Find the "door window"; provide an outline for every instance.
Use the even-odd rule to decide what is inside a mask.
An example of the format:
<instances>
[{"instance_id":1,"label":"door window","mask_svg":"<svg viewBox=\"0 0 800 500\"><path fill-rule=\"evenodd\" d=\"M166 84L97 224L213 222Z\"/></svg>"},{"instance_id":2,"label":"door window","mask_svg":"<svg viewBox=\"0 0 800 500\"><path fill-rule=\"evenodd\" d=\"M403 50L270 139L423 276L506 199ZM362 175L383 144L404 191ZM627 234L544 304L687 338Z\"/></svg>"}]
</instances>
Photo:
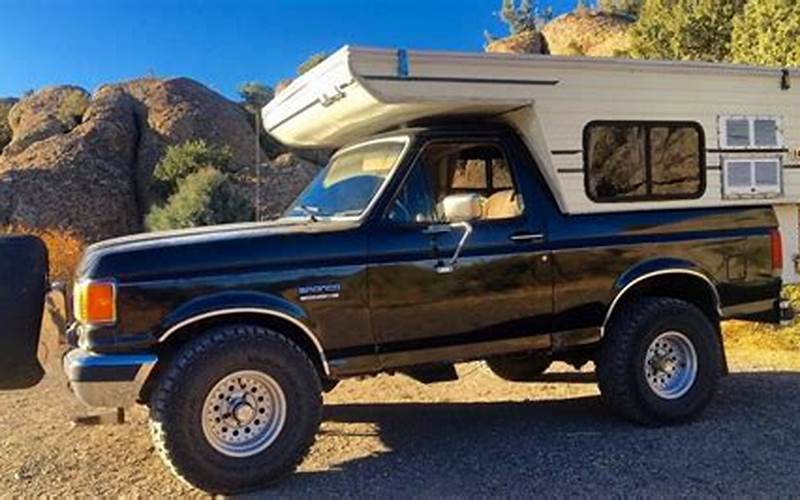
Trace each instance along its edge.
<instances>
[{"instance_id":1,"label":"door window","mask_svg":"<svg viewBox=\"0 0 800 500\"><path fill-rule=\"evenodd\" d=\"M453 194L474 193L480 197L482 209L482 220L504 219L520 216L523 210L523 200L515 183L511 167L501 148L496 143L472 142L434 142L424 148L390 208L389 219L399 223L446 223L443 211L443 202L446 197Z\"/></svg>"}]
</instances>

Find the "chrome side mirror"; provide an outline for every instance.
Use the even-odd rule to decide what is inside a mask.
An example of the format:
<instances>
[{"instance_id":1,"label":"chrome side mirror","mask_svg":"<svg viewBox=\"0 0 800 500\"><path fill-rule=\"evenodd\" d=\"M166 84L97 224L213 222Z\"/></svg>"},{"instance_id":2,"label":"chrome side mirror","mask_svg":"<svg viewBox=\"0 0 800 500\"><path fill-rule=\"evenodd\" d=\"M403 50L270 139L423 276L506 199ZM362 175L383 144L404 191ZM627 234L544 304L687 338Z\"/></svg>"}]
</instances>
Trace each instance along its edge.
<instances>
[{"instance_id":1,"label":"chrome side mirror","mask_svg":"<svg viewBox=\"0 0 800 500\"><path fill-rule=\"evenodd\" d=\"M480 195L473 193L465 193L463 194L455 194L445 197L442 202L443 210L446 220L451 223L467 222L476 220L481 218L483 210Z\"/></svg>"}]
</instances>

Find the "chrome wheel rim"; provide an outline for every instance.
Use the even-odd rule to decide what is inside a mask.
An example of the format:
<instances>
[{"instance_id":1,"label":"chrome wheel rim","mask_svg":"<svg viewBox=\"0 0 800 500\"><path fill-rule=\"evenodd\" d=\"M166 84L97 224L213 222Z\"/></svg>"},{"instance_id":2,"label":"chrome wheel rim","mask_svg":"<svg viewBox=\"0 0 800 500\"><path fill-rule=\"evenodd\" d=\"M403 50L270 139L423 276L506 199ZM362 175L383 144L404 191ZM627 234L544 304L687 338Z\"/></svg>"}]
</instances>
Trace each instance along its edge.
<instances>
[{"instance_id":1,"label":"chrome wheel rim","mask_svg":"<svg viewBox=\"0 0 800 500\"><path fill-rule=\"evenodd\" d=\"M657 396L663 399L676 399L686 394L692 387L696 379L698 363L697 354L692 342L682 333L675 331L668 331L657 336L651 343L647 350L644 367L645 377L650 388Z\"/></svg>"},{"instance_id":2,"label":"chrome wheel rim","mask_svg":"<svg viewBox=\"0 0 800 500\"><path fill-rule=\"evenodd\" d=\"M286 398L279 384L271 377L263 372L252 370L243 370L224 376L209 392L202 407L202 422L203 432L207 441L216 451L231 457L248 457L259 453L270 446L280 434L285 424L286 416Z\"/></svg>"}]
</instances>

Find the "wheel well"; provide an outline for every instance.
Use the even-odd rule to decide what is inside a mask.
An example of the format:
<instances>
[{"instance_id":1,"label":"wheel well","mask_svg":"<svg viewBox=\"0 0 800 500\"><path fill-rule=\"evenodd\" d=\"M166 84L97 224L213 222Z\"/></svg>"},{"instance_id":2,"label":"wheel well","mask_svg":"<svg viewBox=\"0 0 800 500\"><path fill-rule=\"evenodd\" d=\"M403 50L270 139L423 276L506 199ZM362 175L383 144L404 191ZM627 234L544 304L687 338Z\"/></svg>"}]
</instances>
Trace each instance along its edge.
<instances>
[{"instance_id":1,"label":"wheel well","mask_svg":"<svg viewBox=\"0 0 800 500\"><path fill-rule=\"evenodd\" d=\"M604 325L606 325L617 311L621 310L623 305L631 301L644 296L651 296L668 297L683 300L693 304L703 311L716 326L720 319L719 306L717 293L712 284L706 279L690 273L676 272L649 277L644 279L627 290L623 289L620 296L611 304L611 308L608 312Z\"/></svg>"},{"instance_id":2,"label":"wheel well","mask_svg":"<svg viewBox=\"0 0 800 500\"><path fill-rule=\"evenodd\" d=\"M158 356L159 360L140 392L139 400L143 402L147 401L153 385L158 378L160 369L168 365L173 355L187 342L206 331L214 327L226 324L241 324L256 325L276 331L296 344L306 353L313 363L322 382L327 380L325 360L314 342L302 328L290 321L277 316L252 312L246 313L234 313L208 317L186 325L170 334L168 338L156 346L154 351Z\"/></svg>"}]
</instances>

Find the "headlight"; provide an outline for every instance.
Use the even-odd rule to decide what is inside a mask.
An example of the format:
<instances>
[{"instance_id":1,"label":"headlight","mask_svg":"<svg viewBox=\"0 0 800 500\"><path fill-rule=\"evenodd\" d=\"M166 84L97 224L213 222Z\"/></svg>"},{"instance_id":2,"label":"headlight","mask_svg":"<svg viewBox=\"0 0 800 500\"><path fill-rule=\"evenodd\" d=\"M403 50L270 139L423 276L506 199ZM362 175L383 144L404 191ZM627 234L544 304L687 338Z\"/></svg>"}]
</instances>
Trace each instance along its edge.
<instances>
[{"instance_id":1,"label":"headlight","mask_svg":"<svg viewBox=\"0 0 800 500\"><path fill-rule=\"evenodd\" d=\"M74 291L74 313L76 318L81 324L92 325L110 324L116 322L116 286L114 282L110 281L82 281L75 284Z\"/></svg>"}]
</instances>

